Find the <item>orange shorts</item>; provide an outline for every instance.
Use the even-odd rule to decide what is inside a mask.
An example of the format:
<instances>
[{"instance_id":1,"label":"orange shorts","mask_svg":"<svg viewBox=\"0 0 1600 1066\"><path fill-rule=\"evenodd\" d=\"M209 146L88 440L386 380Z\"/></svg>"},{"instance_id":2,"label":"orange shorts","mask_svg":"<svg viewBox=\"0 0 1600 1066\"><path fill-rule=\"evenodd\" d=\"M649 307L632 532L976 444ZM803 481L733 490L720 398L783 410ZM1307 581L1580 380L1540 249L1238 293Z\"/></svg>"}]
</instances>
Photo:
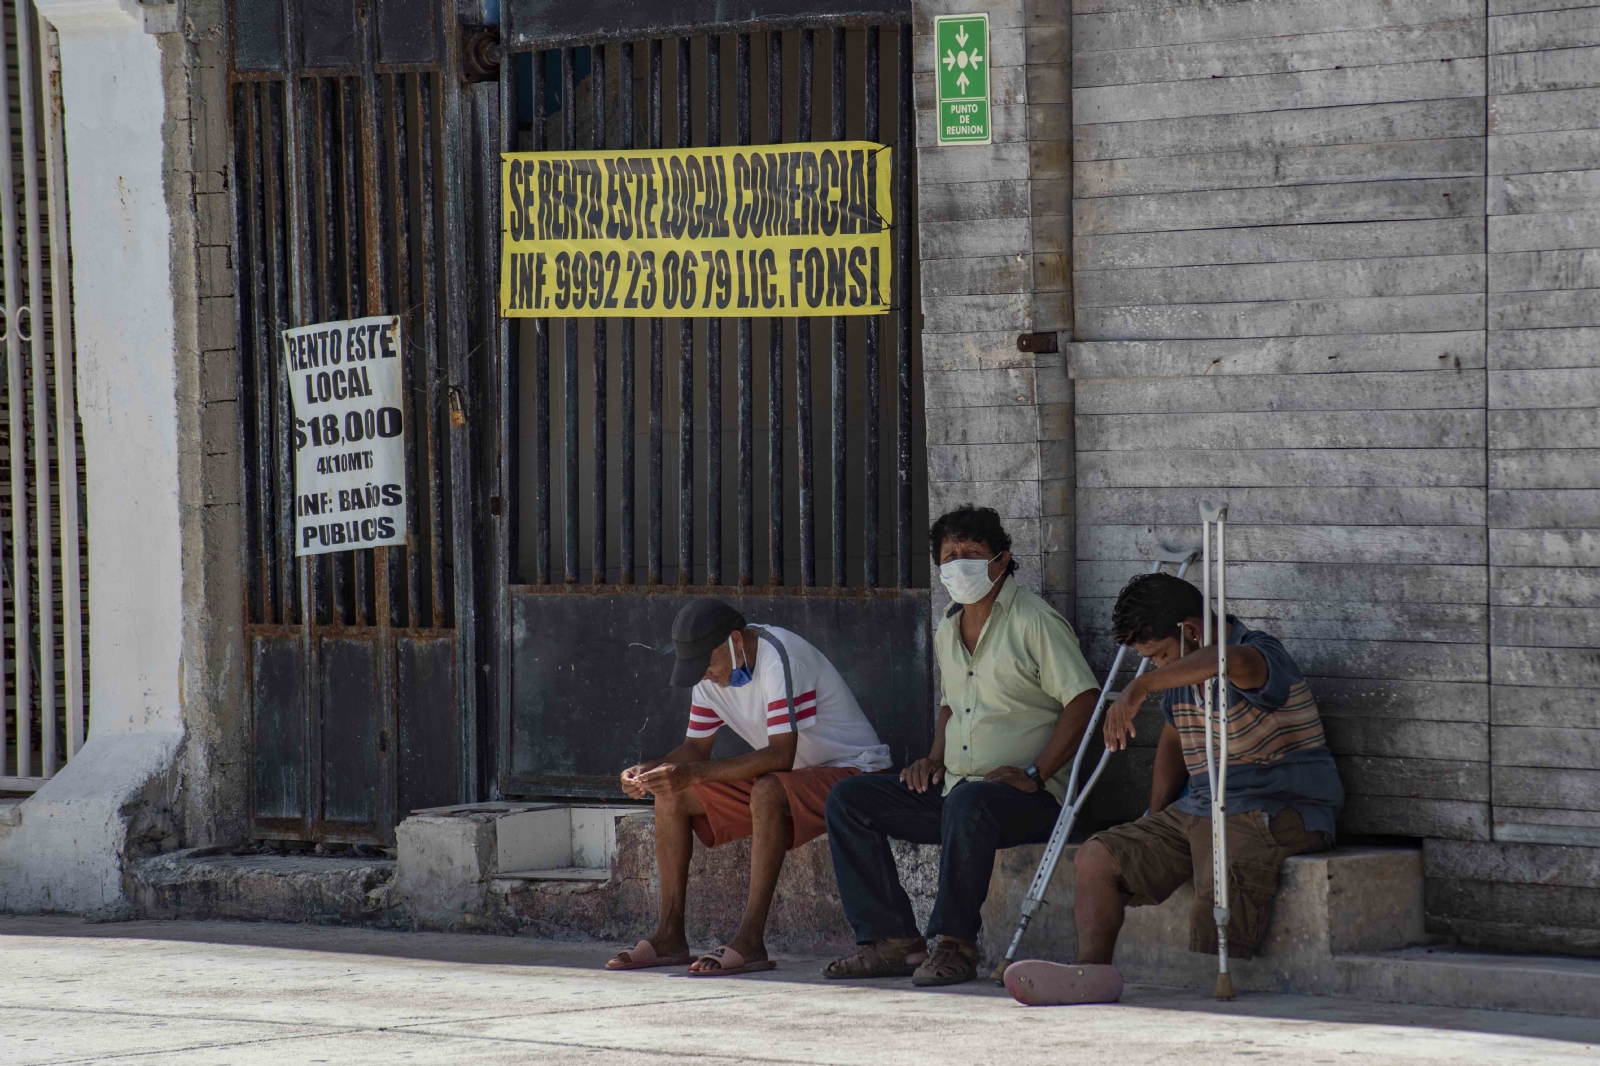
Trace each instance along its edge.
<instances>
[{"instance_id":1,"label":"orange shorts","mask_svg":"<svg viewBox=\"0 0 1600 1066\"><path fill-rule=\"evenodd\" d=\"M784 788L789 803L791 831L788 848L793 849L825 833L825 804L832 788L839 780L862 773L855 768L835 767L814 767L774 773ZM753 781L699 783L692 786L707 813L693 819L693 830L706 847L714 847L751 836L752 830L750 802Z\"/></svg>"}]
</instances>

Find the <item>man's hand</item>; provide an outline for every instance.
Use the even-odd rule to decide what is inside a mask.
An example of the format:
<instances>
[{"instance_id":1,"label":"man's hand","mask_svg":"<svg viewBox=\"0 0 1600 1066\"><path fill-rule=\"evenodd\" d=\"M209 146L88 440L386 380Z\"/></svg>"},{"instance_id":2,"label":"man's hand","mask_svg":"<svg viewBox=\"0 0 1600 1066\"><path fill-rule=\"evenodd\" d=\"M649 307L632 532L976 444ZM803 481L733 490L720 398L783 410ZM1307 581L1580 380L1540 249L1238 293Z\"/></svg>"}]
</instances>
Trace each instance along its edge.
<instances>
[{"instance_id":1,"label":"man's hand","mask_svg":"<svg viewBox=\"0 0 1600 1066\"><path fill-rule=\"evenodd\" d=\"M944 779L945 767L943 761L929 757L918 760L901 771L900 780L913 791L920 793L925 792L931 786L939 784Z\"/></svg>"},{"instance_id":2,"label":"man's hand","mask_svg":"<svg viewBox=\"0 0 1600 1066\"><path fill-rule=\"evenodd\" d=\"M1145 689L1137 679L1125 687L1106 711L1104 729L1105 748L1112 751L1122 751L1128 747L1128 739L1137 735L1134 720L1145 700Z\"/></svg>"},{"instance_id":3,"label":"man's hand","mask_svg":"<svg viewBox=\"0 0 1600 1066\"><path fill-rule=\"evenodd\" d=\"M657 794L674 792L689 788L694 782L690 766L664 763L640 774L637 778L638 785L644 791Z\"/></svg>"},{"instance_id":4,"label":"man's hand","mask_svg":"<svg viewBox=\"0 0 1600 1066\"><path fill-rule=\"evenodd\" d=\"M645 799L646 791L639 782L640 776L647 771L647 767L651 764L639 763L626 769L620 774L621 787L625 794L635 800Z\"/></svg>"},{"instance_id":5,"label":"man's hand","mask_svg":"<svg viewBox=\"0 0 1600 1066\"><path fill-rule=\"evenodd\" d=\"M1002 783L1007 784L1025 793L1031 793L1037 791L1039 786L1022 769L1012 766L1001 766L985 775L984 780L988 782Z\"/></svg>"}]
</instances>

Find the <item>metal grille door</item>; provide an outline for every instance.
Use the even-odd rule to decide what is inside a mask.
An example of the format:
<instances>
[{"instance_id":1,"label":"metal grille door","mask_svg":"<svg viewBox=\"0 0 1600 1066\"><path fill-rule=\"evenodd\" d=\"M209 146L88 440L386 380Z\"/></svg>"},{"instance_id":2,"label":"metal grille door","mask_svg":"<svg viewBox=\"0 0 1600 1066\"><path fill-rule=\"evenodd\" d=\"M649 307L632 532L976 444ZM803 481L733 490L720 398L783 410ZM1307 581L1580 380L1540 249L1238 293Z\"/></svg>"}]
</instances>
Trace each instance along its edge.
<instances>
[{"instance_id":1,"label":"metal grille door","mask_svg":"<svg viewBox=\"0 0 1600 1066\"><path fill-rule=\"evenodd\" d=\"M673 613L689 595L723 595L753 619L792 626L832 656L898 758L925 747L928 732L927 565L916 530L926 528L914 238L912 26L888 13L829 21L814 12L797 19L780 1L733 26L659 25L633 35L614 26L650 21L656 10L601 11L591 27L574 7L508 4L499 148L521 152L623 150L855 140L892 145L892 272L889 314L830 318L543 318L502 320L499 389L502 516L494 566L503 579L496 617L503 790L511 794L620 796L613 773L630 757L660 754L681 739L683 722L656 655L640 647L663 640Z\"/></svg>"},{"instance_id":2,"label":"metal grille door","mask_svg":"<svg viewBox=\"0 0 1600 1066\"><path fill-rule=\"evenodd\" d=\"M0 7L6 54L6 79L0 93L0 124L8 149L0 158L0 284L4 288L0 332L5 361L0 396L7 417L0 424L0 534L6 542L0 557L4 610L5 716L0 732L0 790L35 790L75 755L86 739L86 539L79 493L83 480L81 433L75 398L66 183L58 38L54 27L40 19L30 0L6 0Z\"/></svg>"},{"instance_id":3,"label":"metal grille door","mask_svg":"<svg viewBox=\"0 0 1600 1066\"><path fill-rule=\"evenodd\" d=\"M472 593L469 494L459 478L469 449L462 410L473 402L465 364L469 340L461 296L464 268L459 76L453 76L445 29L455 30L449 5L413 0L354 5L326 0L284 0L235 5L233 118L244 482L253 745L252 815L258 837L385 842L409 809L475 797L475 688L469 666ZM407 545L297 558L294 553L293 411L277 336L287 327L378 314L400 314L404 339L406 473L412 502Z\"/></svg>"}]
</instances>

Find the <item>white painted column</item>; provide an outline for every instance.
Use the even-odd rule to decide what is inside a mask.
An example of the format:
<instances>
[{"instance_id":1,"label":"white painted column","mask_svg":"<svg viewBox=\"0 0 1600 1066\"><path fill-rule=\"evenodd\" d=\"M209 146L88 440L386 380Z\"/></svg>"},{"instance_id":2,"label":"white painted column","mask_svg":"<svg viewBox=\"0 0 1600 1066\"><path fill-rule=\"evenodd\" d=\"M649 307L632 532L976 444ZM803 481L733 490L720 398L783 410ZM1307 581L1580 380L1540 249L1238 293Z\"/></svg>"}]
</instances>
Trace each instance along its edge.
<instances>
[{"instance_id":1,"label":"white painted column","mask_svg":"<svg viewBox=\"0 0 1600 1066\"><path fill-rule=\"evenodd\" d=\"M0 826L0 909L89 911L121 901L123 846L143 804L163 805L177 785L173 770L182 739L182 592L172 228L165 186L163 130L166 108L159 41L147 32L147 9L129 0L37 0L41 16L57 26L61 41L72 250L78 400L85 435L91 666L88 743L60 773L12 814L16 824ZM148 29L175 29L175 5L160 5Z\"/></svg>"}]
</instances>

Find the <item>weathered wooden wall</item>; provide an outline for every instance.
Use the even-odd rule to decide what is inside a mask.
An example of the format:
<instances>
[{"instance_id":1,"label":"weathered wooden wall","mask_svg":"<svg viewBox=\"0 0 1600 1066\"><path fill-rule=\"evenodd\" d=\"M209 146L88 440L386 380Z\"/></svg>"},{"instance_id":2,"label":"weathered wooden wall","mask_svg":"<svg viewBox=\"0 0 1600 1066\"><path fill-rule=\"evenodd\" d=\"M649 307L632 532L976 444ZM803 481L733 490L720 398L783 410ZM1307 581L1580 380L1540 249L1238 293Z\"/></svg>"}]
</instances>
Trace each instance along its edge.
<instances>
[{"instance_id":1,"label":"weathered wooden wall","mask_svg":"<svg viewBox=\"0 0 1600 1066\"><path fill-rule=\"evenodd\" d=\"M1020 580L1072 617L1073 605L1071 383L1064 371L1064 353L1023 353L1017 347L1019 333L1070 331L1072 306L1066 255L1069 233L1069 0L1000 0L975 6L968 0L939 0L915 5L914 67L919 130L918 195L923 314L922 341L926 403L930 516L968 502L997 508L1012 539ZM935 148L933 16L976 10L989 12L993 145ZM949 604L935 579L935 607Z\"/></svg>"},{"instance_id":2,"label":"weathered wooden wall","mask_svg":"<svg viewBox=\"0 0 1600 1066\"><path fill-rule=\"evenodd\" d=\"M1118 589L1163 544L1198 543L1197 500L1209 496L1230 502L1230 589L1237 614L1280 635L1310 673L1350 797L1343 832L1428 839L1429 919L1436 931L1503 946L1600 951L1600 847L1600 805L1600 355L1600 9L1590 0L1073 0L1073 158L1077 561L1080 623L1101 667L1110 661L1109 612ZM1133 816L1145 797L1136 789L1113 789L1100 817Z\"/></svg>"},{"instance_id":3,"label":"weathered wooden wall","mask_svg":"<svg viewBox=\"0 0 1600 1066\"><path fill-rule=\"evenodd\" d=\"M1600 7L1584 0L1491 0L1488 24L1488 493L1493 844L1428 846L1430 922L1468 942L1600 952L1600 626L1600 283Z\"/></svg>"},{"instance_id":4,"label":"weathered wooden wall","mask_svg":"<svg viewBox=\"0 0 1600 1066\"><path fill-rule=\"evenodd\" d=\"M1074 27L1076 283L1080 616L1105 658L1110 607L1120 586L1160 542L1198 543L1196 500L1211 495L1230 502L1230 587L1237 613L1281 636L1312 676L1350 796L1345 832L1489 838L1487 534L1485 526L1485 27L1481 0L1273 0L1179 5L1170 0L1077 0Z\"/></svg>"}]
</instances>

